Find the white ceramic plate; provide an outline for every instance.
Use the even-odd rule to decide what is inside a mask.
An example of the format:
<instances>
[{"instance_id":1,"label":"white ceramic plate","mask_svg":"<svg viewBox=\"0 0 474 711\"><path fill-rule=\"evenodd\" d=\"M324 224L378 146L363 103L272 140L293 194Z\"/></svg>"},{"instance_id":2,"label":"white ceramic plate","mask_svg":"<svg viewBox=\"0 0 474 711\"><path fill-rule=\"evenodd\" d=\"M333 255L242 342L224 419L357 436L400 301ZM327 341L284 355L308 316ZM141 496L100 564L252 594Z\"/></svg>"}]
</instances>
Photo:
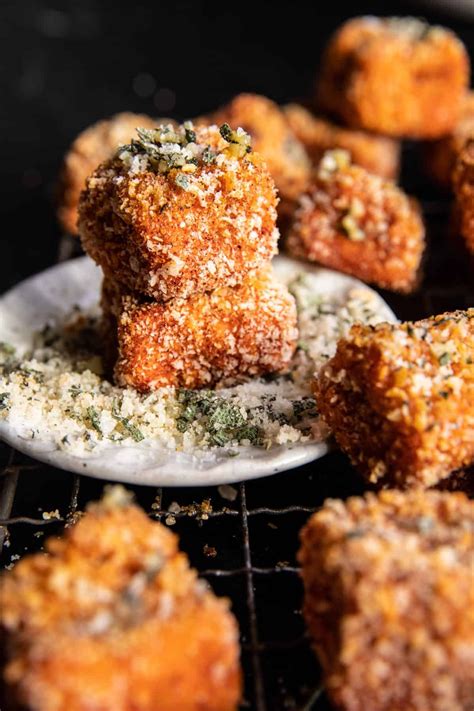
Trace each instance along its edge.
<instances>
[{"instance_id":1,"label":"white ceramic plate","mask_svg":"<svg viewBox=\"0 0 474 711\"><path fill-rule=\"evenodd\" d=\"M16 422L14 426L5 420L0 420L0 438L18 450L39 460L66 470L104 479L134 484L161 486L207 486L258 478L300 466L323 456L328 450L328 444L324 442L274 446L269 449L254 447L239 447L239 457L231 457L214 449L195 456L150 446L145 442L122 444L104 443L99 453L93 451L84 456L75 456L58 448L48 436L31 438L31 428L28 422ZM0 299L0 340L13 344L20 353L31 348L34 332L39 330L48 322L60 322L69 315L74 305L88 311L97 304L102 273L88 257L82 257L51 268L19 284ZM279 257L274 260L275 273L285 281L291 276L307 270L318 276L318 291L340 295L356 286L363 286L357 280L341 274L298 262L285 257ZM395 320L393 313L381 298L377 296L381 317L387 320Z\"/></svg>"}]
</instances>

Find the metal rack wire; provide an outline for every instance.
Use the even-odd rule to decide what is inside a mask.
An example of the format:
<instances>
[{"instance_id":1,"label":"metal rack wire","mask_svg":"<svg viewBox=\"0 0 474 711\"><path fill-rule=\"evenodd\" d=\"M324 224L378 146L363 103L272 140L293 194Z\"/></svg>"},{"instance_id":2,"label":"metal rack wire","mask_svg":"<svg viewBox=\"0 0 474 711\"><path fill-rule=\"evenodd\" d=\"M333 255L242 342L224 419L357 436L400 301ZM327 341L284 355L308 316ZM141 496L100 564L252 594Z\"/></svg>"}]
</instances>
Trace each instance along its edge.
<instances>
[{"instance_id":1,"label":"metal rack wire","mask_svg":"<svg viewBox=\"0 0 474 711\"><path fill-rule=\"evenodd\" d=\"M225 500L217 489L154 489L150 487L131 487L138 501L150 515L175 529L192 563L219 594L230 597L241 628L242 659L246 685L242 708L258 711L302 710L323 711L331 709L321 684L319 667L311 652L301 615L302 592L296 559L299 531L306 519L328 496L345 498L362 492L364 487L342 455L334 452L323 459L294 471L275 475L270 479L238 484L234 501ZM3 564L9 566L23 554L41 549L45 535L59 533L63 525L91 500L100 497L105 482L66 473L34 461L0 443L0 542L3 546ZM432 243L421 296L403 297L383 294L400 318L419 318L427 314L474 305L474 288L469 263L462 245L448 239L449 203L436 196L422 201ZM69 241L63 239L59 252L59 261L70 257L73 250Z\"/></svg>"}]
</instances>

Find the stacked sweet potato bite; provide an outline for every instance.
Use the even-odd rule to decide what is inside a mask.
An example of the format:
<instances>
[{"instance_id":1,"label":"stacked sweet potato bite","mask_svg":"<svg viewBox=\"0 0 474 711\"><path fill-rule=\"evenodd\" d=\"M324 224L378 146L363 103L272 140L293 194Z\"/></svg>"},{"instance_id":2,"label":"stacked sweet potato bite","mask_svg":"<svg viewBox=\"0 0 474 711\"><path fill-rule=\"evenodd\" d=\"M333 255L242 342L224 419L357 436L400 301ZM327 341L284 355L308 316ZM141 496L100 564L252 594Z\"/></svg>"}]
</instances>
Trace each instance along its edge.
<instances>
[{"instance_id":1,"label":"stacked sweet potato bite","mask_svg":"<svg viewBox=\"0 0 474 711\"><path fill-rule=\"evenodd\" d=\"M102 164L91 176L81 197L79 227L84 248L102 268L107 281L102 301L108 324L115 325L118 358L114 373L118 382L146 391L163 385L198 387L284 369L288 365L296 342L296 307L286 288L273 282L267 263L277 251L276 207L277 201L274 183L259 155L251 151L250 138L242 129L233 130L227 125L196 128L189 122L181 126L163 125L153 129L138 129L138 138L120 149L112 159Z\"/></svg>"},{"instance_id":2,"label":"stacked sweet potato bite","mask_svg":"<svg viewBox=\"0 0 474 711\"><path fill-rule=\"evenodd\" d=\"M319 263L353 275L384 288L402 292L410 292L417 286L420 265L425 243L425 233L421 214L416 201L412 200L395 185L351 162L349 153L341 149L325 153L293 216L286 242L287 250L295 256Z\"/></svg>"}]
</instances>

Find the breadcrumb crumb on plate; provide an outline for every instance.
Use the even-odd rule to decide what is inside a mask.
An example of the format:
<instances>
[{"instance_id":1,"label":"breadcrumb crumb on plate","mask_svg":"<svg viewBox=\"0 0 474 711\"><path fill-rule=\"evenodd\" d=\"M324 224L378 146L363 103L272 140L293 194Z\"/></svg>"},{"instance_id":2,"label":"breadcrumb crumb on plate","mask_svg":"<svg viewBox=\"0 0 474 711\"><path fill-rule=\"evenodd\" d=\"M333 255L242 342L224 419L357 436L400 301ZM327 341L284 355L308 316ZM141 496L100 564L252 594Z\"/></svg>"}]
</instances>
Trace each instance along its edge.
<instances>
[{"instance_id":1,"label":"breadcrumb crumb on plate","mask_svg":"<svg viewBox=\"0 0 474 711\"><path fill-rule=\"evenodd\" d=\"M17 286L0 299L0 438L28 455L64 469L106 479L149 485L216 485L266 476L316 460L328 451L327 432L319 419L311 388L312 375L334 354L338 338L347 334L354 321L373 324L396 318L385 303L374 291L353 278L279 256L273 263L275 275L287 284L297 303L299 335L298 347L287 374L258 378L217 390L179 390L167 387L147 395L113 385L103 378L98 330L101 272L86 256L49 269Z\"/></svg>"}]
</instances>

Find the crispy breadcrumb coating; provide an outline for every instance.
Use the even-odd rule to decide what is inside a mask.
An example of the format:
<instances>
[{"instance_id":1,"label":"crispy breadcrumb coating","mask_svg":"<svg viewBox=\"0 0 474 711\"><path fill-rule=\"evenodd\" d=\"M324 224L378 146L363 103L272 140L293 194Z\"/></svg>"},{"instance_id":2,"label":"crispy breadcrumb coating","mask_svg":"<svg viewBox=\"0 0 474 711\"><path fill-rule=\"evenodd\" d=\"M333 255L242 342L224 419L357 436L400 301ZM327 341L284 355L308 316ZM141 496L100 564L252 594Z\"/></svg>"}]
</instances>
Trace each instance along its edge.
<instances>
[{"instance_id":1,"label":"crispy breadcrumb coating","mask_svg":"<svg viewBox=\"0 0 474 711\"><path fill-rule=\"evenodd\" d=\"M469 83L470 66L467 52L459 38L450 30L437 26L431 26L416 18L392 18L360 17L347 21L332 37L324 54L318 88L318 99L321 106L336 115L349 125L396 137L435 139L453 131L459 117L464 95Z\"/></svg>"},{"instance_id":2,"label":"crispy breadcrumb coating","mask_svg":"<svg viewBox=\"0 0 474 711\"><path fill-rule=\"evenodd\" d=\"M157 120L142 114L120 113L108 119L100 121L90 126L80 133L74 141L65 156L60 175L57 193L57 214L59 222L64 230L73 235L77 234L77 213L80 194L85 186L87 177L104 161L111 157L119 146L129 142L139 125L150 129L157 124Z\"/></svg>"},{"instance_id":3,"label":"crispy breadcrumb coating","mask_svg":"<svg viewBox=\"0 0 474 711\"><path fill-rule=\"evenodd\" d=\"M280 107L268 98L259 95L243 93L236 96L226 105L222 107L205 119L209 122L218 124L226 122L235 128L241 127L252 136L252 145L265 161L278 189L283 201L296 199L305 186L310 174L310 161L303 146L290 128Z\"/></svg>"},{"instance_id":4,"label":"crispy breadcrumb coating","mask_svg":"<svg viewBox=\"0 0 474 711\"><path fill-rule=\"evenodd\" d=\"M465 240L467 248L474 254L474 135L473 138L467 141L463 149L461 150L457 159L453 175L453 182L457 212L461 233Z\"/></svg>"},{"instance_id":5,"label":"crispy breadcrumb coating","mask_svg":"<svg viewBox=\"0 0 474 711\"><path fill-rule=\"evenodd\" d=\"M336 354L317 375L314 388L320 413L332 431L341 449L348 454L352 462L369 481L378 485L390 485L402 488L432 486L455 470L474 463L474 308L440 315L418 322L399 324L384 323L374 327L354 325L348 337L339 341Z\"/></svg>"},{"instance_id":6,"label":"crispy breadcrumb coating","mask_svg":"<svg viewBox=\"0 0 474 711\"><path fill-rule=\"evenodd\" d=\"M246 377L284 371L288 366L296 346L298 333L295 301L285 286L275 280L268 269L248 277L238 287L223 287L204 294L197 294L186 299L174 299L166 303L146 302L129 295L121 295L111 282L105 282L102 300L102 305L108 321L111 312L118 320L118 357L115 367L115 380L119 385L132 387L143 392L166 386L193 388L209 387L217 383L233 383Z\"/></svg>"},{"instance_id":7,"label":"crispy breadcrumb coating","mask_svg":"<svg viewBox=\"0 0 474 711\"><path fill-rule=\"evenodd\" d=\"M226 599L217 599L189 566L186 556L178 551L176 536L160 524L149 520L142 510L130 503L121 487L115 487L102 503L91 506L86 514L60 538L49 538L45 552L27 557L2 577L2 600L0 620L5 636L7 663L4 673L11 703L26 706L29 711L148 711L187 711L231 711L237 708L241 688L237 626Z\"/></svg>"},{"instance_id":8,"label":"crispy breadcrumb coating","mask_svg":"<svg viewBox=\"0 0 474 711\"><path fill-rule=\"evenodd\" d=\"M409 292L416 288L419 280L419 269L424 247L424 227L418 206L395 185L382 179L351 163L348 152L337 150L325 154L306 193L300 198L299 206L295 212L286 242L286 247L290 254L351 274L363 280L394 291Z\"/></svg>"},{"instance_id":9,"label":"crispy breadcrumb coating","mask_svg":"<svg viewBox=\"0 0 474 711\"><path fill-rule=\"evenodd\" d=\"M371 493L344 502L329 499L303 529L299 554L305 591L304 614L323 668L327 693L338 708L351 711L469 711L474 705L474 590L472 572L472 554L474 542L474 505L463 493L382 491L378 496Z\"/></svg>"},{"instance_id":10,"label":"crispy breadcrumb coating","mask_svg":"<svg viewBox=\"0 0 474 711\"><path fill-rule=\"evenodd\" d=\"M275 226L277 197L273 181L257 152L249 152L248 137L241 131L232 131L228 126L193 129L190 123L179 128L163 127L151 132L140 131L140 138L101 166L89 179L81 198L79 228L84 248L102 268L106 276L120 282L132 292L140 292L161 301L208 291L223 285L233 286L241 283L250 270L260 267L277 252L278 231Z\"/></svg>"},{"instance_id":11,"label":"crispy breadcrumb coating","mask_svg":"<svg viewBox=\"0 0 474 711\"><path fill-rule=\"evenodd\" d=\"M424 147L424 152L427 172L442 188L451 189L454 169L458 156L469 138L474 139L474 91L469 91L463 99L461 115L452 132L447 136L437 141L427 143Z\"/></svg>"},{"instance_id":12,"label":"crispy breadcrumb coating","mask_svg":"<svg viewBox=\"0 0 474 711\"><path fill-rule=\"evenodd\" d=\"M399 174L400 154L400 145L398 141L385 137L359 130L349 129L331 122L325 117L315 115L302 106L294 103L284 107L284 111L290 126L297 137L305 147L312 161L317 164L327 150L339 148L349 152L354 163L363 167L367 170L382 177L395 180Z\"/></svg>"}]
</instances>

